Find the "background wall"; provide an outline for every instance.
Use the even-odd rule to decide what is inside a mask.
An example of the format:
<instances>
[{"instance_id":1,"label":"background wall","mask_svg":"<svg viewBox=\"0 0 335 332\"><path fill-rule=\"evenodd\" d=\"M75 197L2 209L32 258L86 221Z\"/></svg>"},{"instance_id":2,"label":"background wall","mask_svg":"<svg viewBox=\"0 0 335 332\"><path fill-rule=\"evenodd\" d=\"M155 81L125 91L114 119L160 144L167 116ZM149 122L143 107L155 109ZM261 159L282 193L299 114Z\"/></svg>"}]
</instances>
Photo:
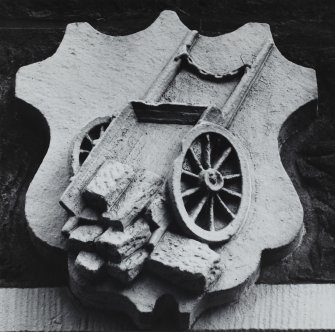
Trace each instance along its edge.
<instances>
[{"instance_id":1,"label":"background wall","mask_svg":"<svg viewBox=\"0 0 335 332\"><path fill-rule=\"evenodd\" d=\"M21 66L42 60L54 53L60 43L67 23L78 21L87 21L100 31L113 35L124 35L144 29L153 22L161 10L168 9L175 10L183 22L191 29L198 29L203 35L213 36L232 31L250 21L269 23L277 46L288 59L301 65L316 68L320 97L318 114L313 118L306 118L307 127L300 133L294 136L284 147L281 153L284 165L296 186L304 207L306 232L302 246L293 255L278 263L267 262L263 269L259 282L269 283L335 281L335 114L334 107L335 85L335 2L315 0L238 0L194 1L171 0L159 1L122 0L116 1L100 0L55 0L51 1L23 0L1 0L0 5L0 287L25 287L62 285L66 283L66 271L65 262L45 262L31 244L26 226L24 212L24 201L26 190L46 151L48 140L38 119L25 119L14 103L15 74Z\"/></svg>"}]
</instances>

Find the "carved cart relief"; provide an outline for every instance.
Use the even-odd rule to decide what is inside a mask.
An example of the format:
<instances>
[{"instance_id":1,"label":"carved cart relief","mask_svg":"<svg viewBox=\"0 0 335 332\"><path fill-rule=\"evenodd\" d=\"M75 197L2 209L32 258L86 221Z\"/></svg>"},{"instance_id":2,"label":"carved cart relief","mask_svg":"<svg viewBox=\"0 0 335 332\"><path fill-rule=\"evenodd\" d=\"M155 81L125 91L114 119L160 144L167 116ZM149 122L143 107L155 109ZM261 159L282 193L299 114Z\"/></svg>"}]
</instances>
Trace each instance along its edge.
<instances>
[{"instance_id":1,"label":"carved cart relief","mask_svg":"<svg viewBox=\"0 0 335 332\"><path fill-rule=\"evenodd\" d=\"M301 237L303 226L303 213L299 199L281 163L278 148L278 138L283 124L295 110L317 97L315 74L313 70L298 66L286 60L275 47L267 24L248 24L227 35L210 38L188 30L172 12L163 12L152 26L134 35L123 37L111 37L98 33L87 24L69 25L62 44L54 56L41 63L21 68L17 76L16 95L42 112L50 127L51 142L48 152L27 193L26 214L33 235L43 247L56 252L67 251L71 291L85 304L107 310L125 311L140 326L150 326L157 315L164 313L168 301L178 313L179 323L184 327L189 327L206 308L230 302L237 299L242 290L256 280L263 250L277 258L284 257L296 247ZM49 77L50 73L59 69L64 72L62 78L71 76L70 81L59 86L59 78ZM30 78L37 80L34 89L44 88L43 95L31 94ZM64 104L59 120L56 116L57 100ZM78 69L79 77L71 72L73 64ZM52 86L58 86L56 95ZM95 76L85 75L87 70Z\"/></svg>"}]
</instances>

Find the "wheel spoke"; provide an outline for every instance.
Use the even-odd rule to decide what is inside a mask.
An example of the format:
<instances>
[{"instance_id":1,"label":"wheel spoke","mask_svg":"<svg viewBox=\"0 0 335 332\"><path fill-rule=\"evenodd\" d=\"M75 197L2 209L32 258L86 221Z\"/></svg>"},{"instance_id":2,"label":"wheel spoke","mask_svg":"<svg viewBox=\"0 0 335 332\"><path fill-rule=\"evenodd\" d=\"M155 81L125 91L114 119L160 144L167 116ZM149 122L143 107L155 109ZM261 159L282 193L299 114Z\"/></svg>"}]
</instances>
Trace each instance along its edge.
<instances>
[{"instance_id":1,"label":"wheel spoke","mask_svg":"<svg viewBox=\"0 0 335 332\"><path fill-rule=\"evenodd\" d=\"M94 144L94 143L92 139L89 134L86 134L85 136L89 141L93 146Z\"/></svg>"},{"instance_id":2,"label":"wheel spoke","mask_svg":"<svg viewBox=\"0 0 335 332\"><path fill-rule=\"evenodd\" d=\"M227 179L227 180L239 177L242 175L240 174L226 174L228 175L224 175L223 178L223 179Z\"/></svg>"},{"instance_id":3,"label":"wheel spoke","mask_svg":"<svg viewBox=\"0 0 335 332\"><path fill-rule=\"evenodd\" d=\"M207 169L210 168L211 168L211 151L210 138L209 134L206 134L205 136L205 140L203 150L203 156L204 164Z\"/></svg>"},{"instance_id":4,"label":"wheel spoke","mask_svg":"<svg viewBox=\"0 0 335 332\"><path fill-rule=\"evenodd\" d=\"M100 142L101 138L101 137L98 138L93 141L93 147L94 147Z\"/></svg>"},{"instance_id":5,"label":"wheel spoke","mask_svg":"<svg viewBox=\"0 0 335 332\"><path fill-rule=\"evenodd\" d=\"M205 204L208 198L206 194L201 200L194 210L191 212L190 217L193 219L194 223L197 219Z\"/></svg>"},{"instance_id":6,"label":"wheel spoke","mask_svg":"<svg viewBox=\"0 0 335 332\"><path fill-rule=\"evenodd\" d=\"M199 179L199 176L196 174L189 171L183 169L182 172L182 174L192 177L196 179Z\"/></svg>"},{"instance_id":7,"label":"wheel spoke","mask_svg":"<svg viewBox=\"0 0 335 332\"><path fill-rule=\"evenodd\" d=\"M228 148L224 151L222 155L216 163L215 162L214 169L217 170L221 167L223 163L229 155L232 149L230 146L229 148Z\"/></svg>"},{"instance_id":8,"label":"wheel spoke","mask_svg":"<svg viewBox=\"0 0 335 332\"><path fill-rule=\"evenodd\" d=\"M209 219L210 223L209 227L210 231L215 231L215 221L214 217L215 219L214 212L214 196L211 196L210 200L209 209Z\"/></svg>"},{"instance_id":9,"label":"wheel spoke","mask_svg":"<svg viewBox=\"0 0 335 332\"><path fill-rule=\"evenodd\" d=\"M100 134L99 138L101 138L102 134L103 135L105 131L104 125L101 125L100 130Z\"/></svg>"},{"instance_id":10,"label":"wheel spoke","mask_svg":"<svg viewBox=\"0 0 335 332\"><path fill-rule=\"evenodd\" d=\"M228 207L223 201L219 195L217 194L216 196L219 202L224 209L230 214L232 218L235 218L236 216Z\"/></svg>"},{"instance_id":11,"label":"wheel spoke","mask_svg":"<svg viewBox=\"0 0 335 332\"><path fill-rule=\"evenodd\" d=\"M200 161L199 160L194 151L192 147L191 146L189 150L191 153L191 155L194 161L198 167L201 172L203 169L203 168Z\"/></svg>"},{"instance_id":12,"label":"wheel spoke","mask_svg":"<svg viewBox=\"0 0 335 332\"><path fill-rule=\"evenodd\" d=\"M230 194L231 195L241 198L242 194L241 196L241 193L239 193L233 190L225 188L224 186L221 190L226 192Z\"/></svg>"},{"instance_id":13,"label":"wheel spoke","mask_svg":"<svg viewBox=\"0 0 335 332\"><path fill-rule=\"evenodd\" d=\"M194 187L196 188L192 188L185 190L186 191L182 192L182 197L184 197L182 198L187 197L194 194L195 193L201 188L199 187Z\"/></svg>"},{"instance_id":14,"label":"wheel spoke","mask_svg":"<svg viewBox=\"0 0 335 332\"><path fill-rule=\"evenodd\" d=\"M89 150L81 149L80 148L80 153L85 153L89 154L91 152Z\"/></svg>"}]
</instances>

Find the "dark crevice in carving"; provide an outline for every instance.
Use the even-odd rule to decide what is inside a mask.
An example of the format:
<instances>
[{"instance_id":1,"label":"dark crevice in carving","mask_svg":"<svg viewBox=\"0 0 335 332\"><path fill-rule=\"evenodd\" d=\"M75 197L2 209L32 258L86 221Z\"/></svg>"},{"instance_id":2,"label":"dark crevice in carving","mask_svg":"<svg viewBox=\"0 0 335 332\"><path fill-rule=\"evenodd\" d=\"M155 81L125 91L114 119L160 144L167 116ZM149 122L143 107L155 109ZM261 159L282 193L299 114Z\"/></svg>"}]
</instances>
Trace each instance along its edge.
<instances>
[{"instance_id":1,"label":"dark crevice in carving","mask_svg":"<svg viewBox=\"0 0 335 332\"><path fill-rule=\"evenodd\" d=\"M209 80L223 82L223 81L231 79L237 76L241 76L245 72L246 68L250 68L252 64L245 64L242 66L236 69L223 73L216 73L208 71L197 64L189 53L189 52L185 51L176 57L175 60L181 59L183 64L185 67L187 69L199 76L201 78L205 80Z\"/></svg>"},{"instance_id":2,"label":"dark crevice in carving","mask_svg":"<svg viewBox=\"0 0 335 332\"><path fill-rule=\"evenodd\" d=\"M151 103L144 101L132 101L131 103L133 107L135 113L139 121L148 122L167 123L171 123L190 124L194 125L197 123L207 106L196 105L176 103L165 103L161 102L155 103Z\"/></svg>"},{"instance_id":3,"label":"dark crevice in carving","mask_svg":"<svg viewBox=\"0 0 335 332\"><path fill-rule=\"evenodd\" d=\"M188 316L180 312L179 311L178 304L175 299L173 295L165 294L159 298L156 302L153 312L153 328L159 330L166 331L178 330L180 326L189 326L189 321Z\"/></svg>"}]
</instances>

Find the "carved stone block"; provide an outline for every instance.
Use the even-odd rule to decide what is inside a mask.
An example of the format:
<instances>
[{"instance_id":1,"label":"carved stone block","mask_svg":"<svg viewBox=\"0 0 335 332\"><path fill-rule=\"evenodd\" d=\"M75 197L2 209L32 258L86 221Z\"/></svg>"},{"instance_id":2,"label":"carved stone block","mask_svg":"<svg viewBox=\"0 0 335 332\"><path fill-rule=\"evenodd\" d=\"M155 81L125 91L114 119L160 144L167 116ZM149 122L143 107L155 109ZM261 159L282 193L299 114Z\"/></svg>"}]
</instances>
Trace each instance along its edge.
<instances>
[{"instance_id":1,"label":"carved stone block","mask_svg":"<svg viewBox=\"0 0 335 332\"><path fill-rule=\"evenodd\" d=\"M139 249L129 256L124 259L118 264L110 262L107 265L107 271L110 276L120 281L125 284L130 284L141 271L145 262L149 255L148 251L145 249Z\"/></svg>"},{"instance_id":2,"label":"carved stone block","mask_svg":"<svg viewBox=\"0 0 335 332\"><path fill-rule=\"evenodd\" d=\"M76 258L75 263L75 267L79 273L83 275L85 277L90 279L94 279L98 277L101 272L104 265L104 260L95 253L91 252L83 251L81 251Z\"/></svg>"},{"instance_id":3,"label":"carved stone block","mask_svg":"<svg viewBox=\"0 0 335 332\"><path fill-rule=\"evenodd\" d=\"M113 161L110 160L105 162L100 168L87 186L83 194L85 200L88 205L101 211L106 211L108 206L114 204L127 188L135 176L134 169L128 165Z\"/></svg>"},{"instance_id":4,"label":"carved stone block","mask_svg":"<svg viewBox=\"0 0 335 332\"><path fill-rule=\"evenodd\" d=\"M103 233L103 229L101 226L95 225L82 225L73 230L70 234L68 241L68 245L70 249L75 250L92 250L94 245L94 241L97 237Z\"/></svg>"},{"instance_id":5,"label":"carved stone block","mask_svg":"<svg viewBox=\"0 0 335 332\"><path fill-rule=\"evenodd\" d=\"M220 264L220 255L209 248L206 244L171 233L167 232L152 253L148 261L148 268L154 273L167 280L188 290L194 291L199 293L207 290L210 286L216 282L222 271Z\"/></svg>"},{"instance_id":6,"label":"carved stone block","mask_svg":"<svg viewBox=\"0 0 335 332\"><path fill-rule=\"evenodd\" d=\"M141 247L147 242L151 235L149 225L142 219L138 219L135 223L121 231L117 231L110 227L100 236L96 240L96 246L98 251L103 255L107 257L112 261L118 264L121 260L130 255L135 251Z\"/></svg>"},{"instance_id":7,"label":"carved stone block","mask_svg":"<svg viewBox=\"0 0 335 332\"><path fill-rule=\"evenodd\" d=\"M118 199L114 195L114 201L110 200L109 203L108 211L102 215L104 221L114 227L123 229L129 225L146 206L147 206L154 195L159 189L163 182L163 179L154 173L146 170L137 170L136 177Z\"/></svg>"}]
</instances>

